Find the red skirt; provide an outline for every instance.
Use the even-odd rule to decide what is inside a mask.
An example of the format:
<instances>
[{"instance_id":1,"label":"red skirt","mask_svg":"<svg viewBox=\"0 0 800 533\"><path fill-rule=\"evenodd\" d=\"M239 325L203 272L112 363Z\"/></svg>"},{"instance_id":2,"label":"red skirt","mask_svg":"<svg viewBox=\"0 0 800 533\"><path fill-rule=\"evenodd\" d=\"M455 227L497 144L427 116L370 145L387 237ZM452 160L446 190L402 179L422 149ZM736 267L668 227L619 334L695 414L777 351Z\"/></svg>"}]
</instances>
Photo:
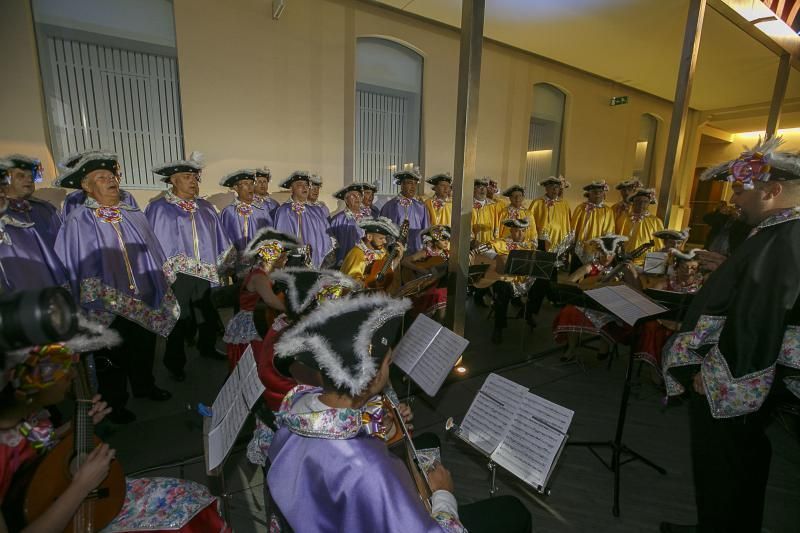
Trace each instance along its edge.
<instances>
[{"instance_id":1,"label":"red skirt","mask_svg":"<svg viewBox=\"0 0 800 533\"><path fill-rule=\"evenodd\" d=\"M259 340L254 340L247 344L227 344L227 355L229 363L229 372L232 372L235 367L244 353L248 346L252 346L254 357L257 358L259 353L261 352L263 341Z\"/></svg>"},{"instance_id":2,"label":"red skirt","mask_svg":"<svg viewBox=\"0 0 800 533\"><path fill-rule=\"evenodd\" d=\"M417 315L422 314L430 316L434 314L438 310L446 308L447 302L447 287L441 288L433 286L420 295L412 299L411 319L415 319Z\"/></svg>"},{"instance_id":3,"label":"red skirt","mask_svg":"<svg viewBox=\"0 0 800 533\"><path fill-rule=\"evenodd\" d=\"M674 331L664 326L657 320L651 320L643 324L639 330L634 349L634 357L650 364L656 368L661 374L661 368L662 350L666 342Z\"/></svg>"},{"instance_id":4,"label":"red skirt","mask_svg":"<svg viewBox=\"0 0 800 533\"><path fill-rule=\"evenodd\" d=\"M599 327L578 307L571 305L567 305L560 310L553 323L553 333L556 342L560 344L566 343L568 333L576 333L592 335L598 335L611 344L620 343L625 343L629 338L632 331L631 327L627 325L619 325L613 319Z\"/></svg>"}]
</instances>

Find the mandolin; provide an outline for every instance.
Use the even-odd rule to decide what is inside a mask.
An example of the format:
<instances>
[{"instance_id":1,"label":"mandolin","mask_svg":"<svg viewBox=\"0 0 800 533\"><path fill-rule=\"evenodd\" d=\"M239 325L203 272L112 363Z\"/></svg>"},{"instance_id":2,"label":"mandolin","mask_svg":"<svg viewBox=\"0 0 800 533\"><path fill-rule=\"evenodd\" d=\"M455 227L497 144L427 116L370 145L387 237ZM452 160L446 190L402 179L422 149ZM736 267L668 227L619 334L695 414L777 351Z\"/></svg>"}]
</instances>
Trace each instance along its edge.
<instances>
[{"instance_id":1,"label":"mandolin","mask_svg":"<svg viewBox=\"0 0 800 533\"><path fill-rule=\"evenodd\" d=\"M648 250L654 246L654 241L652 240L643 244L628 253L621 249L617 252L616 263L617 263L611 271L601 276L600 281L605 282L615 279L616 277L627 264L644 254Z\"/></svg>"},{"instance_id":2,"label":"mandolin","mask_svg":"<svg viewBox=\"0 0 800 533\"><path fill-rule=\"evenodd\" d=\"M74 474L94 448L102 443L95 435L92 419L88 414L92 404L91 400L93 395L86 370L85 358L76 365L76 377L73 383L75 395L75 412L71 430L55 448L45 455L33 474L24 497L24 513L26 522L30 523L46 511L67 488L71 483ZM82 503L65 532L72 533L91 533L101 530L115 518L123 506L126 494L126 484L123 470L119 462L112 460L107 478Z\"/></svg>"},{"instance_id":3,"label":"mandolin","mask_svg":"<svg viewBox=\"0 0 800 533\"><path fill-rule=\"evenodd\" d=\"M396 243L399 243L405 246L408 238L409 230L409 221L406 219L402 224L400 228L400 232L395 244L388 253L382 258L376 260L367 267L367 271L365 275L364 285L366 289L375 290L386 290L394 284L395 280L395 273L393 269L393 263L397 259L399 252L399 248Z\"/></svg>"}]
</instances>

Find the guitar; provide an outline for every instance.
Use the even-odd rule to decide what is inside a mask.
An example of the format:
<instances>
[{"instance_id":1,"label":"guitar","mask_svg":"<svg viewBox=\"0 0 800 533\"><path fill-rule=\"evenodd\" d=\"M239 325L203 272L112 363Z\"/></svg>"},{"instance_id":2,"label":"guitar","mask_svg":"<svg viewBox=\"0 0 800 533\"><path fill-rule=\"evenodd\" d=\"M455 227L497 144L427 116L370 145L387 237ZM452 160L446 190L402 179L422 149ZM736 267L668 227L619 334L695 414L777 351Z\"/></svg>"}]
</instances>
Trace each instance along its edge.
<instances>
[{"instance_id":1,"label":"guitar","mask_svg":"<svg viewBox=\"0 0 800 533\"><path fill-rule=\"evenodd\" d=\"M65 491L70 484L75 473L84 462L91 451L102 443L94 434L92 418L88 413L92 405L91 399L93 395L86 370L86 363L84 358L76 365L77 376L73 383L75 398L75 412L71 430L55 448L45 455L34 471L24 497L23 509L26 522L31 523L48 509ZM126 484L123 469L118 461L112 461L108 476L97 488L92 491L80 506L65 532L70 533L92 533L103 529L117 516L123 505L126 494Z\"/></svg>"},{"instance_id":2,"label":"guitar","mask_svg":"<svg viewBox=\"0 0 800 533\"><path fill-rule=\"evenodd\" d=\"M599 282L604 283L615 279L625 266L635 259L641 256L648 250L654 246L654 241L652 240L641 245L628 253L621 249L617 252L616 263L617 263L610 271L599 278Z\"/></svg>"},{"instance_id":3,"label":"guitar","mask_svg":"<svg viewBox=\"0 0 800 533\"><path fill-rule=\"evenodd\" d=\"M399 253L399 247L395 244L387 254L382 258L375 261L368 266L368 271L365 276L364 285L366 289L377 290L386 290L394 284L395 280L395 273L393 269L393 264ZM407 219L401 224L399 236L395 242L405 246L409 235L409 222Z\"/></svg>"}]
</instances>

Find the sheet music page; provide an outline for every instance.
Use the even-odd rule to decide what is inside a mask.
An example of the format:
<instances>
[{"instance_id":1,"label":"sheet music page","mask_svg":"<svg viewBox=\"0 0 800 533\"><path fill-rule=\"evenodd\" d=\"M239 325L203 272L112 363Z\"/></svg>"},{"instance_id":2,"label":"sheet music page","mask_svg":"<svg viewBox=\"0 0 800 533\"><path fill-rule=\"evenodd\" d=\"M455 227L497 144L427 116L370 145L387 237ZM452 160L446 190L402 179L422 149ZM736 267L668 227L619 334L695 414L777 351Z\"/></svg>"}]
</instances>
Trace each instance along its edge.
<instances>
[{"instance_id":1,"label":"sheet music page","mask_svg":"<svg viewBox=\"0 0 800 533\"><path fill-rule=\"evenodd\" d=\"M462 435L474 445L489 455L494 451L503 439L519 408L523 397L527 392L526 388L496 374L490 374L474 399L460 427Z\"/></svg>"},{"instance_id":2,"label":"sheet music page","mask_svg":"<svg viewBox=\"0 0 800 533\"><path fill-rule=\"evenodd\" d=\"M642 294L625 285L613 285L586 291L584 293L597 302L626 323L632 326L640 319L667 311L667 309L657 304Z\"/></svg>"},{"instance_id":3,"label":"sheet music page","mask_svg":"<svg viewBox=\"0 0 800 533\"><path fill-rule=\"evenodd\" d=\"M424 315L420 314L402 338L393 351L393 363L395 364L408 375L410 375L414 367L427 349L436 337L442 327L439 323Z\"/></svg>"},{"instance_id":4,"label":"sheet music page","mask_svg":"<svg viewBox=\"0 0 800 533\"><path fill-rule=\"evenodd\" d=\"M255 366L246 377L240 381L242 395L246 402L248 409L252 407L265 390L265 388L258 374L257 368Z\"/></svg>"},{"instance_id":5,"label":"sheet music page","mask_svg":"<svg viewBox=\"0 0 800 533\"><path fill-rule=\"evenodd\" d=\"M538 488L542 487L546 480L560 449L565 436L558 431L544 424L533 416L523 407L518 413L502 441L491 456L492 460L524 481Z\"/></svg>"},{"instance_id":6,"label":"sheet music page","mask_svg":"<svg viewBox=\"0 0 800 533\"><path fill-rule=\"evenodd\" d=\"M644 274L662 275L666 273L667 267L667 262L669 254L665 252L650 252L645 255L645 261L643 267Z\"/></svg>"},{"instance_id":7,"label":"sheet music page","mask_svg":"<svg viewBox=\"0 0 800 533\"><path fill-rule=\"evenodd\" d=\"M524 399L520 414L524 416L529 416L538 420L548 426L563 434L567 433L575 412L532 393L528 393Z\"/></svg>"},{"instance_id":8,"label":"sheet music page","mask_svg":"<svg viewBox=\"0 0 800 533\"><path fill-rule=\"evenodd\" d=\"M208 439L209 446L208 457L208 465L209 469L213 469L219 466L224 460L232 448L241 429L249 413L249 409L246 405L243 397L239 396L237 400L233 404L230 411L224 418L219 426L215 427L209 432Z\"/></svg>"},{"instance_id":9,"label":"sheet music page","mask_svg":"<svg viewBox=\"0 0 800 533\"><path fill-rule=\"evenodd\" d=\"M212 418L211 427L215 428L220 424L232 407L239 395L239 374L237 366L228 378L212 404Z\"/></svg>"}]
</instances>

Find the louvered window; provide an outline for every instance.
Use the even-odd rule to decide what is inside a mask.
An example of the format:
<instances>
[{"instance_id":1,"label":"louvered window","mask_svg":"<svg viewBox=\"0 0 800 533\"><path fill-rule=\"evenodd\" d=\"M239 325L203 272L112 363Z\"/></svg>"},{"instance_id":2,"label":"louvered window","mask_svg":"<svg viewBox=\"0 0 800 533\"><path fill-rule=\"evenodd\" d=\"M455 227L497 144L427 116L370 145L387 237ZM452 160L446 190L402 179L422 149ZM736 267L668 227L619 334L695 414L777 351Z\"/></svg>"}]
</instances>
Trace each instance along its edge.
<instances>
[{"instance_id":1,"label":"louvered window","mask_svg":"<svg viewBox=\"0 0 800 533\"><path fill-rule=\"evenodd\" d=\"M154 164L183 157L183 144L176 58L54 36L45 36L46 49L42 52L45 89L54 155L58 160L69 154L90 149L101 149L116 152L122 160L124 187L133 189L162 188L150 170Z\"/></svg>"},{"instance_id":2,"label":"louvered window","mask_svg":"<svg viewBox=\"0 0 800 533\"><path fill-rule=\"evenodd\" d=\"M566 95L554 86L544 83L540 83L533 86L533 109L529 124L528 149L526 155L526 167L525 184L531 198L539 196L543 193L543 188L538 187L537 183L550 176L557 176L564 171L560 168L562 145L563 129Z\"/></svg>"}]
</instances>

